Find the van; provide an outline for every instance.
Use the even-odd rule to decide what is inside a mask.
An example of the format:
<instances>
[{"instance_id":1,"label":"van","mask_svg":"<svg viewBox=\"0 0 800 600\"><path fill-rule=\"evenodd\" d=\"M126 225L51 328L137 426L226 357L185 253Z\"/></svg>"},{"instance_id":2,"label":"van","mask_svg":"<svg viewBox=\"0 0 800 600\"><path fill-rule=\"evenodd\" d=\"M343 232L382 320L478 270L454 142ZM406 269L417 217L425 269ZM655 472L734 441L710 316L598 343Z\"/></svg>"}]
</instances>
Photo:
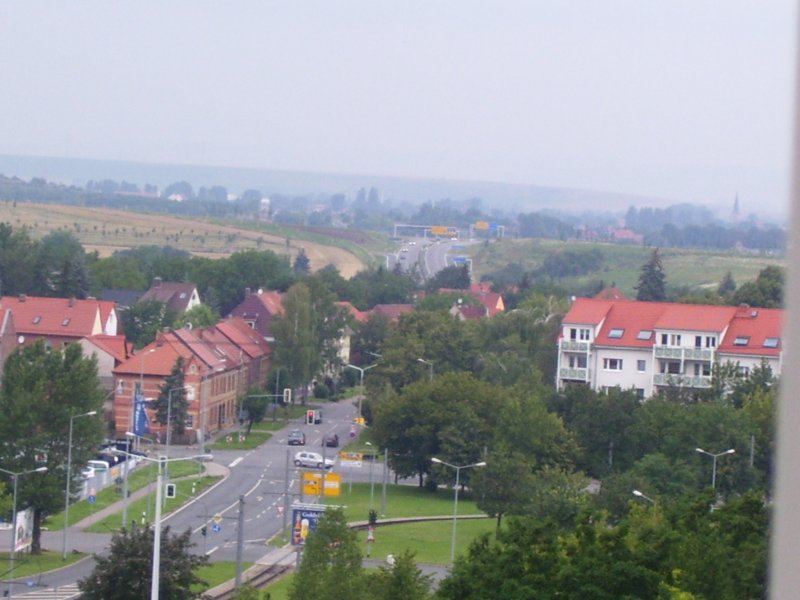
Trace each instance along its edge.
<instances>
[{"instance_id":1,"label":"van","mask_svg":"<svg viewBox=\"0 0 800 600\"><path fill-rule=\"evenodd\" d=\"M101 460L90 460L86 463L88 467L92 467L96 471L106 471L110 469L110 465L109 462Z\"/></svg>"}]
</instances>

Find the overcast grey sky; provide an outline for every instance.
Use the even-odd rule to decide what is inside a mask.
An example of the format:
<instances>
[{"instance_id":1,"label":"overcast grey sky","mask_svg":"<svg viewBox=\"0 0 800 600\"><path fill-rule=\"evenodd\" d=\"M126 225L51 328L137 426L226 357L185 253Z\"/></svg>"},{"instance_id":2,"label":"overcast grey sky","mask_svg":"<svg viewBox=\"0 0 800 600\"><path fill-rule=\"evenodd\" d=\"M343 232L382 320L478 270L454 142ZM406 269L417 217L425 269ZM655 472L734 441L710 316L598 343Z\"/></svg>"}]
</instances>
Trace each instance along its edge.
<instances>
[{"instance_id":1,"label":"overcast grey sky","mask_svg":"<svg viewBox=\"0 0 800 600\"><path fill-rule=\"evenodd\" d=\"M795 31L795 2L788 0L519 0L419 0L222 1L56 2L0 0L0 54L3 91L0 95L0 153L441 178L503 181L634 193L692 202L730 203L737 192L747 212L766 207L777 211L787 206Z\"/></svg>"}]
</instances>

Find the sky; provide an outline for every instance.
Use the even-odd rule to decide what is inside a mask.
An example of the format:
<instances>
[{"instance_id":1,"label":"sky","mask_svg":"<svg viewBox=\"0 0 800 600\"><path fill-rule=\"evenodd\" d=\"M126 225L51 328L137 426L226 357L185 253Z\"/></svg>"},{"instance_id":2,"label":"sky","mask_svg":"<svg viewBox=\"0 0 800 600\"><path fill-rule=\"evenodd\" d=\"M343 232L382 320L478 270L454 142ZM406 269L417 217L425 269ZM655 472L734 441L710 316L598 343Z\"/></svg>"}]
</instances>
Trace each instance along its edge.
<instances>
[{"instance_id":1,"label":"sky","mask_svg":"<svg viewBox=\"0 0 800 600\"><path fill-rule=\"evenodd\" d=\"M359 174L520 183L639 194L681 202L731 204L737 194L744 211L782 212L787 208L797 25L795 1L787 0L519 0L311 0L267 1L142 0L137 2L0 0L0 153Z\"/></svg>"}]
</instances>

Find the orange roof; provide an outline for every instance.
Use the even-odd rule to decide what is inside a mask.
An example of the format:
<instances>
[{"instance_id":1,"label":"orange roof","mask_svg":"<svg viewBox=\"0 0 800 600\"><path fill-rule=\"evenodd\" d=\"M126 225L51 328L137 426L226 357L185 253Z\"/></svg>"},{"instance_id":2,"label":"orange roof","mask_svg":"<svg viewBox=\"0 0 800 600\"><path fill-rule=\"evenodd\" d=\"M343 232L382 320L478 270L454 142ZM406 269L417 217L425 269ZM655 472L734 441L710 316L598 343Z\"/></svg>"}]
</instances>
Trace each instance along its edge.
<instances>
[{"instance_id":1,"label":"orange roof","mask_svg":"<svg viewBox=\"0 0 800 600\"><path fill-rule=\"evenodd\" d=\"M728 331L718 349L719 353L726 353L765 356L778 356L782 350L783 310L759 308L741 307L732 320Z\"/></svg>"},{"instance_id":2,"label":"orange roof","mask_svg":"<svg viewBox=\"0 0 800 600\"><path fill-rule=\"evenodd\" d=\"M101 334L99 335L89 336L85 339L112 356L118 361L125 361L128 357L128 346L124 335L119 335L113 336L111 335Z\"/></svg>"},{"instance_id":3,"label":"orange roof","mask_svg":"<svg viewBox=\"0 0 800 600\"><path fill-rule=\"evenodd\" d=\"M260 291L254 294L271 315L282 315L284 311L282 303L282 296L281 292L275 291Z\"/></svg>"},{"instance_id":4,"label":"orange roof","mask_svg":"<svg viewBox=\"0 0 800 600\"><path fill-rule=\"evenodd\" d=\"M411 304L380 304L375 306L368 312L372 314L379 314L385 316L393 321L397 320L401 315L410 313L414 311L414 306Z\"/></svg>"},{"instance_id":5,"label":"orange roof","mask_svg":"<svg viewBox=\"0 0 800 600\"><path fill-rule=\"evenodd\" d=\"M22 296L3 296L0 302L5 309L12 311L16 330L19 334L81 338L103 333L103 324L101 318L100 301L94 299L54 298Z\"/></svg>"},{"instance_id":6,"label":"orange roof","mask_svg":"<svg viewBox=\"0 0 800 600\"><path fill-rule=\"evenodd\" d=\"M139 376L144 375L165 377L169 376L176 361L179 356L188 357L171 344L161 344L153 342L113 369L114 374Z\"/></svg>"},{"instance_id":7,"label":"orange roof","mask_svg":"<svg viewBox=\"0 0 800 600\"><path fill-rule=\"evenodd\" d=\"M362 323L368 320L368 316L365 312L361 311L349 302L345 301L339 301L335 304L344 308L352 315L356 322Z\"/></svg>"},{"instance_id":8,"label":"orange roof","mask_svg":"<svg viewBox=\"0 0 800 600\"><path fill-rule=\"evenodd\" d=\"M238 317L231 317L226 320L218 323L215 327L229 342L240 348L251 358L255 358L261 356L270 352L270 347L264 339L242 319ZM203 338L207 330L203 330Z\"/></svg>"}]
</instances>

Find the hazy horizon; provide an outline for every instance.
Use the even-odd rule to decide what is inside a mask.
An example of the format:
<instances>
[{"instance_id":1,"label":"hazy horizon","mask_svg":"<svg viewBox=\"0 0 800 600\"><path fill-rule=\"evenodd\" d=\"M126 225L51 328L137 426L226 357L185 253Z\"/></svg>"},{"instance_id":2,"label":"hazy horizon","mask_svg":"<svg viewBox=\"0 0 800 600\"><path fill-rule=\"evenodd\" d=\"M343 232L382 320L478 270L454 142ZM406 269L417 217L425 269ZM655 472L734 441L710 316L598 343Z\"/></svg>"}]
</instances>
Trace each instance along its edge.
<instances>
[{"instance_id":1,"label":"hazy horizon","mask_svg":"<svg viewBox=\"0 0 800 600\"><path fill-rule=\"evenodd\" d=\"M230 5L207 1L144 2L133 5L88 1L70 5L37 1L0 4L0 43L9 90L0 100L0 154L42 156L390 178L503 184L596 191L715 206L728 206L739 196L743 213L787 214L796 5L788 0L754 4L744 0L658 3L623 0L565 2L509 0L488 4L472 0L401 4L377 1L283 3L246 1Z\"/></svg>"}]
</instances>

